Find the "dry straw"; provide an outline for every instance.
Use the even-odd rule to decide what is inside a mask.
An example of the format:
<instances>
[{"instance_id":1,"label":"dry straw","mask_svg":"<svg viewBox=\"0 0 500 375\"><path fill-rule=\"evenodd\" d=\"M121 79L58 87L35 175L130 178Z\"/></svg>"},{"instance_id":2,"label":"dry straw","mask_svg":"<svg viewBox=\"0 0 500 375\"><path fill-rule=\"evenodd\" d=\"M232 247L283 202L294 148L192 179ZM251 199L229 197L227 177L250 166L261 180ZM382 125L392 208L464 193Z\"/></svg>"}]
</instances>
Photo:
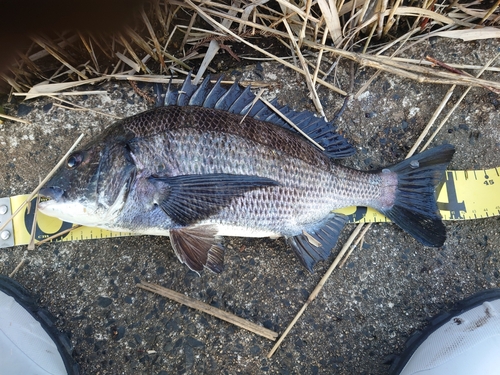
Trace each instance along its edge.
<instances>
[{"instance_id":1,"label":"dry straw","mask_svg":"<svg viewBox=\"0 0 500 375\"><path fill-rule=\"evenodd\" d=\"M318 71L323 62L332 55L352 60L361 66L366 66L422 82L499 88L499 83L455 76L441 69L428 68L420 62L411 62L375 54L379 50L401 42L402 29L412 25L406 32L412 35L411 46L426 41L431 35L469 40L499 37L500 30L497 26L499 20L498 1L487 9L478 9L475 3L461 4L454 2L448 6L425 0L413 2L408 6L400 0L354 0L350 1L312 0L297 2L290 0L267 1L260 0L207 1L195 0L151 0L138 15L134 29L128 27L119 35L96 35L80 32L68 32L63 35L33 36L33 45L21 54L9 72L0 76L16 93L27 92L43 80L53 83L98 82L87 79L101 78L108 74L166 74L177 69L197 71L197 79L204 75L221 47L236 59L240 57L232 52L230 44L236 42L243 43L258 57L265 56L296 71L307 83L318 112L323 113L313 84L317 83L343 95L347 94L345 88L337 87L318 78ZM259 46L259 38L273 37L282 42L286 52L298 57L298 65ZM315 57L304 57L304 47L317 51ZM59 62L61 68L57 73L47 70ZM357 45L363 45L364 53L353 52ZM205 54L199 52L204 45L209 48ZM69 48L81 54L66 53ZM196 50L186 54L195 45ZM308 66L313 66L314 70L310 73Z\"/></svg>"}]
</instances>

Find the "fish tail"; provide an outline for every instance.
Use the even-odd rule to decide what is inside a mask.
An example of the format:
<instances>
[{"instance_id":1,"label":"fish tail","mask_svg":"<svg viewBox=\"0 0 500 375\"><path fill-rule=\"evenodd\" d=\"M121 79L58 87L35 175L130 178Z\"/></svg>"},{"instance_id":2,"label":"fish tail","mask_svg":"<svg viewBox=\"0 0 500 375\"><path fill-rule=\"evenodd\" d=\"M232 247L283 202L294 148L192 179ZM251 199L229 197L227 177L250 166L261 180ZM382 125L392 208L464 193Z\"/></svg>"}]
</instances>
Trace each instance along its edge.
<instances>
[{"instance_id":1,"label":"fish tail","mask_svg":"<svg viewBox=\"0 0 500 375\"><path fill-rule=\"evenodd\" d=\"M392 207L379 209L382 213L424 245L435 247L439 247L443 245L446 239L446 231L438 209L435 194L435 189L442 179L444 173L455 151L452 145L445 144L423 152L389 168L390 172L397 173L397 186Z\"/></svg>"}]
</instances>

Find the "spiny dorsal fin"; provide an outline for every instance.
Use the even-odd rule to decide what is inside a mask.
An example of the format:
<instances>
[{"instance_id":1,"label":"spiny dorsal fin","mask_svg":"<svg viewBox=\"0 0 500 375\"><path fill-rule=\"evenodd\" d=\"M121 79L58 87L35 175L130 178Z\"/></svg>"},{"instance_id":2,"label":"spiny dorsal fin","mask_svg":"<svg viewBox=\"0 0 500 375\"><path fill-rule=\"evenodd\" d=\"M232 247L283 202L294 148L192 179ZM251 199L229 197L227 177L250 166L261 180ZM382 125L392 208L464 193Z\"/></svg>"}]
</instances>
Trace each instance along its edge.
<instances>
[{"instance_id":1,"label":"spiny dorsal fin","mask_svg":"<svg viewBox=\"0 0 500 375\"><path fill-rule=\"evenodd\" d=\"M206 77L200 85L193 85L189 74L180 90L173 89L170 82L163 100L157 100L157 105L200 106L228 111L235 114L246 115L262 121L267 121L285 128L293 132L298 132L263 102L259 100L252 105L255 98L249 87L243 88L236 82L228 89L221 86L222 75L214 85L210 88L210 76ZM342 135L338 134L334 125L323 118L317 117L310 111L295 111L285 105L281 106L275 98L271 103L273 105L299 128L325 149L325 153L332 158L343 158L353 155L355 150ZM157 90L157 95L161 91Z\"/></svg>"},{"instance_id":2,"label":"spiny dorsal fin","mask_svg":"<svg viewBox=\"0 0 500 375\"><path fill-rule=\"evenodd\" d=\"M209 85L210 83L210 78L208 75L198 87L191 97L190 102L189 100L189 105L196 106L203 106L204 101L205 101L209 94L212 88L211 89Z\"/></svg>"},{"instance_id":3,"label":"spiny dorsal fin","mask_svg":"<svg viewBox=\"0 0 500 375\"><path fill-rule=\"evenodd\" d=\"M188 105L191 98L195 91L197 90L198 86L192 84L191 77L192 76L188 75L183 84L178 94L177 103L178 106L184 106Z\"/></svg>"}]
</instances>

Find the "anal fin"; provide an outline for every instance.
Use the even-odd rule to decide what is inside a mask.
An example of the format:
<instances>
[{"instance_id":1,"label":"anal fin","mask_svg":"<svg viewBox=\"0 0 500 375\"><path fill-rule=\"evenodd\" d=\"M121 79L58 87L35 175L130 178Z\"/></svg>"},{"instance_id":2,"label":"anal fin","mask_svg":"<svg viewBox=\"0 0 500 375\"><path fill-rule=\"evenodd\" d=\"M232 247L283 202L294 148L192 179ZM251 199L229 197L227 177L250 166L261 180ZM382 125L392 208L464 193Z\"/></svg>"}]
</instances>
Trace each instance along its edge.
<instances>
[{"instance_id":1,"label":"anal fin","mask_svg":"<svg viewBox=\"0 0 500 375\"><path fill-rule=\"evenodd\" d=\"M216 273L220 273L223 269L224 253L224 249L220 243L220 239L216 236L216 229L209 225L200 226L186 227L178 229L171 229L169 233L172 246L179 260L187 265L192 271L201 272L205 267Z\"/></svg>"},{"instance_id":2,"label":"anal fin","mask_svg":"<svg viewBox=\"0 0 500 375\"><path fill-rule=\"evenodd\" d=\"M290 245L304 267L308 269L312 274L313 268L318 261L324 260L330 255L331 251L336 244L341 231L348 220L347 216L340 214L334 214L332 213L321 222L310 228L305 229L301 234L287 238L287 243Z\"/></svg>"}]
</instances>

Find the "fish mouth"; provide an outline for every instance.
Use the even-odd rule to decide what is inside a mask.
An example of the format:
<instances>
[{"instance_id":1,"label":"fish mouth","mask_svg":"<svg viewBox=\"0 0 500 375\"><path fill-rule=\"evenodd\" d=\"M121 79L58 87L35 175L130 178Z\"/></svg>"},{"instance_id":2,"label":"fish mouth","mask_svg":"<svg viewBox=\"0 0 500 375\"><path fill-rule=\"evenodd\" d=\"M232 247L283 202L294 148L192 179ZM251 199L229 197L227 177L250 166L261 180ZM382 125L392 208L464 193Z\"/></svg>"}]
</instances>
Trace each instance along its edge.
<instances>
[{"instance_id":1,"label":"fish mouth","mask_svg":"<svg viewBox=\"0 0 500 375\"><path fill-rule=\"evenodd\" d=\"M64 196L65 192L64 190L58 187L46 187L48 188L44 188L40 189L39 194L44 197L47 198L52 199L50 200L60 201L63 196Z\"/></svg>"}]
</instances>

